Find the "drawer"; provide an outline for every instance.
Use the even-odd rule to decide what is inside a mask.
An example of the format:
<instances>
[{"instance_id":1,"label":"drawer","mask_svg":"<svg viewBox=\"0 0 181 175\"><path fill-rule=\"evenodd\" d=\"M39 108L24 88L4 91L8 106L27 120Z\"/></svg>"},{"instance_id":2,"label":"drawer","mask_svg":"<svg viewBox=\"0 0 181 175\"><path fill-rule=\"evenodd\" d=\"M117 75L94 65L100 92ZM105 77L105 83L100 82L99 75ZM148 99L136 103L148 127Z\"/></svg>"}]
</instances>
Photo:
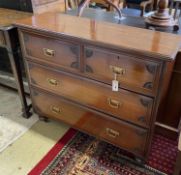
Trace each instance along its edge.
<instances>
[{"instance_id":1,"label":"drawer","mask_svg":"<svg viewBox=\"0 0 181 175\"><path fill-rule=\"evenodd\" d=\"M50 65L56 66L75 71L78 71L79 65L79 59L80 55L79 50L79 45L62 41L61 41L43 36L35 35L34 34L22 33L23 43L23 52L25 57L33 60L38 61L49 64Z\"/></svg>"},{"instance_id":2,"label":"drawer","mask_svg":"<svg viewBox=\"0 0 181 175\"><path fill-rule=\"evenodd\" d=\"M6 44L4 35L3 31L0 31L0 46L4 46Z\"/></svg>"},{"instance_id":3,"label":"drawer","mask_svg":"<svg viewBox=\"0 0 181 175\"><path fill-rule=\"evenodd\" d=\"M146 140L147 140L148 132L147 130L134 126L108 116L103 116L100 114L94 113L80 106L57 97L58 96L51 95L44 92L38 91L34 89L32 90L33 104L35 110L39 115L56 118L74 127L91 134L97 137L99 137L111 143L121 147L142 156L144 155Z\"/></svg>"},{"instance_id":4,"label":"drawer","mask_svg":"<svg viewBox=\"0 0 181 175\"><path fill-rule=\"evenodd\" d=\"M156 62L153 62L132 57L127 55L114 53L110 51L110 52L100 49L89 47L85 47L84 55L85 59L85 71L86 75L97 80L98 80L111 84L116 74L116 75L121 87L132 90L134 89L136 91L141 93L145 93L150 95L154 95L158 86L159 77L160 73L160 64Z\"/></svg>"},{"instance_id":5,"label":"drawer","mask_svg":"<svg viewBox=\"0 0 181 175\"><path fill-rule=\"evenodd\" d=\"M73 75L68 73L52 71L52 70L44 68L44 67L33 63L29 63L30 81L32 85L39 87L54 93L60 95L87 106L105 113L112 115L117 118L132 122L141 126L148 127L150 122L150 118L152 109L153 99L151 98L140 95L124 90L120 89L119 92L113 92L110 86L90 80Z\"/></svg>"}]
</instances>

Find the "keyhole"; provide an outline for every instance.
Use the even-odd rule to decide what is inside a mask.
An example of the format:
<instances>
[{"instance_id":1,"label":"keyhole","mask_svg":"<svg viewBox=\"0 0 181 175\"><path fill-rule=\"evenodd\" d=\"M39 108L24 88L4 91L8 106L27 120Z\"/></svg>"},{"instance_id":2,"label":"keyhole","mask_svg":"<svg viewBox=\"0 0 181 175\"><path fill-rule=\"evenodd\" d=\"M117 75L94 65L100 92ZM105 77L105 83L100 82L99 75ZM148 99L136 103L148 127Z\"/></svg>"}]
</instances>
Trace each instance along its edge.
<instances>
[{"instance_id":1,"label":"keyhole","mask_svg":"<svg viewBox=\"0 0 181 175\"><path fill-rule=\"evenodd\" d=\"M120 56L117 56L118 61L120 58Z\"/></svg>"}]
</instances>

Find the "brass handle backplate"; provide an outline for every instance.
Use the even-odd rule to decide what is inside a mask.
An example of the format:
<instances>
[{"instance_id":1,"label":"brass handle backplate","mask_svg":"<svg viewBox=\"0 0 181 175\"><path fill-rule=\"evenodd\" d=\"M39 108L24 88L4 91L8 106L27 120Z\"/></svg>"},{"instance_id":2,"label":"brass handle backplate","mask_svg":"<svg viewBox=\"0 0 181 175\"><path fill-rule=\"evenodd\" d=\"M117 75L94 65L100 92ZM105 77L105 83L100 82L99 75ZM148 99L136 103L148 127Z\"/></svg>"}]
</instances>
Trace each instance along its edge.
<instances>
[{"instance_id":1,"label":"brass handle backplate","mask_svg":"<svg viewBox=\"0 0 181 175\"><path fill-rule=\"evenodd\" d=\"M56 114L60 114L61 113L61 109L60 108L55 106L51 106L50 108L52 112Z\"/></svg>"},{"instance_id":2,"label":"brass handle backplate","mask_svg":"<svg viewBox=\"0 0 181 175\"><path fill-rule=\"evenodd\" d=\"M113 73L116 74L124 75L126 71L125 70L124 68L119 67L110 65L110 68Z\"/></svg>"},{"instance_id":3,"label":"brass handle backplate","mask_svg":"<svg viewBox=\"0 0 181 175\"><path fill-rule=\"evenodd\" d=\"M58 80L50 78L47 79L47 80L50 85L57 86L58 84Z\"/></svg>"},{"instance_id":4,"label":"brass handle backplate","mask_svg":"<svg viewBox=\"0 0 181 175\"><path fill-rule=\"evenodd\" d=\"M113 138L115 138L119 136L121 134L119 132L110 128L106 128L106 131L107 135Z\"/></svg>"},{"instance_id":5,"label":"brass handle backplate","mask_svg":"<svg viewBox=\"0 0 181 175\"><path fill-rule=\"evenodd\" d=\"M108 105L112 108L118 109L120 107L121 103L119 101L109 98L106 100L108 101Z\"/></svg>"},{"instance_id":6,"label":"brass handle backplate","mask_svg":"<svg viewBox=\"0 0 181 175\"><path fill-rule=\"evenodd\" d=\"M45 48L43 48L43 52L45 56L50 57L54 57L55 55L55 51L51 49Z\"/></svg>"}]
</instances>

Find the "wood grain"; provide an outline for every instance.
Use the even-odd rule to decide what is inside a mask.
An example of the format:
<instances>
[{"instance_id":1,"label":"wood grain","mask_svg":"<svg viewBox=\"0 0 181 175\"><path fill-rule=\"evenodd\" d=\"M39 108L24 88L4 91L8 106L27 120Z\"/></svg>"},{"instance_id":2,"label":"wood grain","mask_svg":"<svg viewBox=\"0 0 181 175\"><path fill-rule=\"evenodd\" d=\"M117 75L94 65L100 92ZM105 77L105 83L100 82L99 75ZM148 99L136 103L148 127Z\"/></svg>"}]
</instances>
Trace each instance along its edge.
<instances>
[{"instance_id":1,"label":"wood grain","mask_svg":"<svg viewBox=\"0 0 181 175\"><path fill-rule=\"evenodd\" d=\"M85 18L72 16L67 15L58 13L46 13L34 16L30 18L18 21L14 25L24 27L31 29L31 28L40 30L47 31L60 35L60 34L70 38L80 38L90 42L96 42L105 45L129 50L130 52L135 51L143 53L151 56L153 55L160 58L169 59L169 60L175 58L177 51L181 45L181 36L159 32L151 31L145 29L141 29L137 28L120 25L104 22L97 21Z\"/></svg>"}]
</instances>

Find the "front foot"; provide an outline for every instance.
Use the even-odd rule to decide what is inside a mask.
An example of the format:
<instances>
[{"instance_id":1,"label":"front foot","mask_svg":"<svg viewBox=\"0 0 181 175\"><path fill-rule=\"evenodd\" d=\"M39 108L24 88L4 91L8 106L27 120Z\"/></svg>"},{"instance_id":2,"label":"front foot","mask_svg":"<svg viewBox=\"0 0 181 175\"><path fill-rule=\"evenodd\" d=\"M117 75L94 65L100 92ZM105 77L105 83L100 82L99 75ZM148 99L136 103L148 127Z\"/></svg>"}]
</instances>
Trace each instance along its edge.
<instances>
[{"instance_id":1,"label":"front foot","mask_svg":"<svg viewBox=\"0 0 181 175\"><path fill-rule=\"evenodd\" d=\"M39 119L40 121L49 122L49 118L44 116L39 116Z\"/></svg>"},{"instance_id":2,"label":"front foot","mask_svg":"<svg viewBox=\"0 0 181 175\"><path fill-rule=\"evenodd\" d=\"M32 107L31 103L30 105L25 108L22 109L22 113L23 111L22 116L27 119L31 117L32 116L32 112L30 112L30 111Z\"/></svg>"},{"instance_id":3,"label":"front foot","mask_svg":"<svg viewBox=\"0 0 181 175\"><path fill-rule=\"evenodd\" d=\"M145 160L137 157L135 157L136 164L137 163L140 165L144 165L146 163Z\"/></svg>"},{"instance_id":4,"label":"front foot","mask_svg":"<svg viewBox=\"0 0 181 175\"><path fill-rule=\"evenodd\" d=\"M173 27L173 31L178 31L179 29L179 25L174 25Z\"/></svg>"}]
</instances>

